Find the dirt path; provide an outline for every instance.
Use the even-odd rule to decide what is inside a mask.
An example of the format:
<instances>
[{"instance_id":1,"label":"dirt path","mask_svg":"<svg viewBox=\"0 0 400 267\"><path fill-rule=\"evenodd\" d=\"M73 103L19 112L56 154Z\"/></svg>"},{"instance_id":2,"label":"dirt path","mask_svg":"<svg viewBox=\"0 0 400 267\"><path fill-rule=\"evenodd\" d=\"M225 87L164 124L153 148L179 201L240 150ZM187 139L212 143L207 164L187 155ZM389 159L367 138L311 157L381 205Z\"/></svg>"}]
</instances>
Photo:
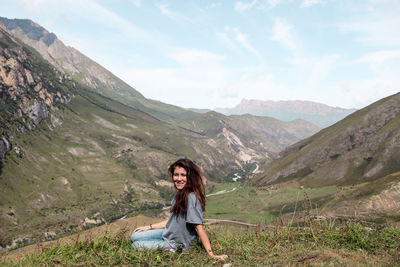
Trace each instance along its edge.
<instances>
[{"instance_id":1,"label":"dirt path","mask_svg":"<svg viewBox=\"0 0 400 267\"><path fill-rule=\"evenodd\" d=\"M259 166L257 162L256 165L256 169L252 171L252 174L256 174L258 172L259 168Z\"/></svg>"},{"instance_id":2,"label":"dirt path","mask_svg":"<svg viewBox=\"0 0 400 267\"><path fill-rule=\"evenodd\" d=\"M238 188L236 187L233 188L233 189L226 191L228 190L223 190L213 193L206 195L206 197L217 195L219 195L229 193L234 191Z\"/></svg>"}]
</instances>

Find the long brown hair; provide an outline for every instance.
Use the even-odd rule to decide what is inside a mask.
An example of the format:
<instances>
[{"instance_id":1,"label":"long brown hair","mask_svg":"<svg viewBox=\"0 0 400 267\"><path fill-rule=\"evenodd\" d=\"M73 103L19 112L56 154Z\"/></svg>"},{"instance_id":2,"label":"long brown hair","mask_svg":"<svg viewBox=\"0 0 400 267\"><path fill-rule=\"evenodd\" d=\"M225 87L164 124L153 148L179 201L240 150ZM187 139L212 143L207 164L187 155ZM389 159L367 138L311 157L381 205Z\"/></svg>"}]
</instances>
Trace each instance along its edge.
<instances>
[{"instance_id":1,"label":"long brown hair","mask_svg":"<svg viewBox=\"0 0 400 267\"><path fill-rule=\"evenodd\" d=\"M188 195L192 192L194 192L196 197L199 201L204 212L205 208L205 190L204 186L206 181L204 176L200 167L188 159L183 158L178 160L171 165L168 170L173 178L174 171L176 167L180 167L186 169L186 175L187 181L185 187L181 190L178 191L175 197L175 202L170 211L177 215L186 215L187 209L188 199Z\"/></svg>"}]
</instances>

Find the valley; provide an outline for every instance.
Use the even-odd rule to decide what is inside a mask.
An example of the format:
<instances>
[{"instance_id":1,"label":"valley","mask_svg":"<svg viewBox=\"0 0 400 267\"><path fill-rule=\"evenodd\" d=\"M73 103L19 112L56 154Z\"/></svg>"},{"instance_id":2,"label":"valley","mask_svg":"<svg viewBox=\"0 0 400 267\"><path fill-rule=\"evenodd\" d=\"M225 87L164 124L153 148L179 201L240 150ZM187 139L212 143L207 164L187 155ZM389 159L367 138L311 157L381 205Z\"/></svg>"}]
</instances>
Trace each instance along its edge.
<instances>
[{"instance_id":1,"label":"valley","mask_svg":"<svg viewBox=\"0 0 400 267\"><path fill-rule=\"evenodd\" d=\"M246 115L240 116L225 116L216 112L198 113L146 99L131 88L132 93L121 98L115 97L120 94L115 91L112 97L99 89L122 88L111 81L117 87L108 87L102 83L103 79L97 78L98 72L104 71L110 75L107 81L118 79L97 64L97 72L86 74L100 83L95 86L87 79L79 80L61 65L52 65L46 50L32 48L38 38L40 42L52 35L35 23L25 20L11 20L10 29L0 23L1 85L1 129L0 154L1 165L0 184L2 193L0 197L0 246L4 249L63 236L90 227L110 222L127 214L135 214L151 209L158 209L169 203L174 193L166 169L170 163L180 157L189 157L202 166L211 183L230 181L238 174L244 177L251 173L259 161L265 161L283 148L319 130L317 126L305 121L284 122L271 118ZM57 39L52 43L48 43L50 51L72 52ZM144 105L137 105L120 99L131 99ZM60 50L51 50L51 45L64 48ZM33 31L35 37L22 35ZM86 64L96 64L85 59Z\"/></svg>"},{"instance_id":2,"label":"valley","mask_svg":"<svg viewBox=\"0 0 400 267\"><path fill-rule=\"evenodd\" d=\"M389 96L357 111L336 109L315 104L318 113L332 112L328 121L319 116L320 126L303 119L282 121L275 118L248 114L224 115L215 111L187 109L148 99L107 70L78 51L63 44L56 36L30 20L11 20L1 17L0 30L0 224L0 250L8 250L34 243L58 239L90 228L101 229L126 222L135 223L140 214L150 215L140 222L152 221L165 215L162 210L170 204L175 192L167 171L168 166L178 158L188 157L201 166L208 179L206 219L233 221L262 226L301 226L310 220L353 220L395 226L400 222L399 206L400 198L400 93ZM224 242L223 236L215 235L219 241ZM121 244L127 245L125 239L118 239ZM391 252L385 256L392 260Z\"/></svg>"}]
</instances>

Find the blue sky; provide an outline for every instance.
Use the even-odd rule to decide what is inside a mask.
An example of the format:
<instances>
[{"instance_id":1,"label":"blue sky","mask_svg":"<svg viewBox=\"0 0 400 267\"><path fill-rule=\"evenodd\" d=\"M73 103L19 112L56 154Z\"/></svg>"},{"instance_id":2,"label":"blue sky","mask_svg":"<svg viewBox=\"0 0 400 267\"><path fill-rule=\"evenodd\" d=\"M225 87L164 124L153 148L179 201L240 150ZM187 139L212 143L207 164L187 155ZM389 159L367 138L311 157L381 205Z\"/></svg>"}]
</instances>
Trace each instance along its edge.
<instances>
[{"instance_id":1,"label":"blue sky","mask_svg":"<svg viewBox=\"0 0 400 267\"><path fill-rule=\"evenodd\" d=\"M381 98L400 91L400 0L289 0L213 1L200 0L162 1L128 0L0 0L0 16L11 18L29 18L57 35L64 43L77 49L111 71L147 97L183 107L207 108L231 107L239 103L241 99L282 100L311 100L334 106L361 108Z\"/></svg>"}]
</instances>

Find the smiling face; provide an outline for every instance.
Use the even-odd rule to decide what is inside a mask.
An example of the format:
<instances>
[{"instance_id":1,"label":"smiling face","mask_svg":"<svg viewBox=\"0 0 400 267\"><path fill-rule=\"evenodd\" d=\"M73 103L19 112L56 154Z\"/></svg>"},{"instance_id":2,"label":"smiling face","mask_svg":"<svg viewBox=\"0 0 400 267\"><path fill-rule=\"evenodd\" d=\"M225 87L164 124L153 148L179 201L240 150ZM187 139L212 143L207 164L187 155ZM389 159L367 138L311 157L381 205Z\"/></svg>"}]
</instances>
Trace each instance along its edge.
<instances>
[{"instance_id":1,"label":"smiling face","mask_svg":"<svg viewBox=\"0 0 400 267\"><path fill-rule=\"evenodd\" d=\"M176 166L174 170L173 177L172 176L175 187L179 190L181 190L186 186L187 180L187 173L185 169L181 167L177 166Z\"/></svg>"}]
</instances>

